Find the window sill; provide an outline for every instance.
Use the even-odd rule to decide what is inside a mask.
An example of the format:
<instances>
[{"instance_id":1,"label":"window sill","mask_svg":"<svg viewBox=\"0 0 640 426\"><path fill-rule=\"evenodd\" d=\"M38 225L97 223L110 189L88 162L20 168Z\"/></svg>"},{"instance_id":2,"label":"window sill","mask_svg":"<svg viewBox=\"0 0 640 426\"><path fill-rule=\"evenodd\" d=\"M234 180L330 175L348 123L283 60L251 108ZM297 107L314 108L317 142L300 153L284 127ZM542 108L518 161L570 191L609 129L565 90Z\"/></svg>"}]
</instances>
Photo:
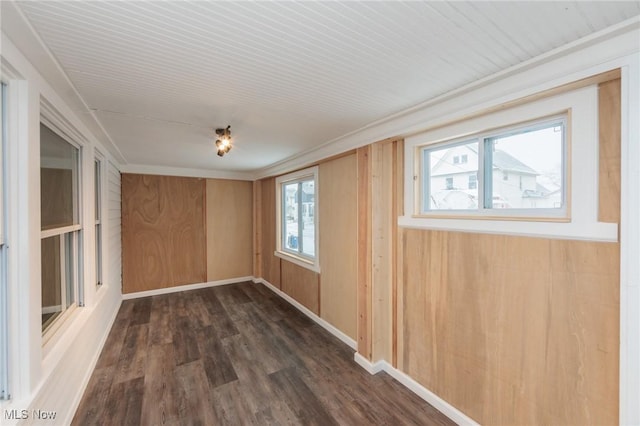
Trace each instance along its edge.
<instances>
[{"instance_id":1,"label":"window sill","mask_svg":"<svg viewBox=\"0 0 640 426\"><path fill-rule=\"evenodd\" d=\"M398 226L405 228L424 229L495 234L544 238L612 242L618 242L618 224L614 223L592 222L583 223L569 222L539 221L505 220L484 220L449 218L435 218L400 216L398 220Z\"/></svg>"},{"instance_id":2,"label":"window sill","mask_svg":"<svg viewBox=\"0 0 640 426\"><path fill-rule=\"evenodd\" d=\"M320 266L306 259L296 256L290 254L285 252L277 251L277 249L274 253L275 256L295 264L302 267L310 270L319 274L320 272Z\"/></svg>"}]
</instances>

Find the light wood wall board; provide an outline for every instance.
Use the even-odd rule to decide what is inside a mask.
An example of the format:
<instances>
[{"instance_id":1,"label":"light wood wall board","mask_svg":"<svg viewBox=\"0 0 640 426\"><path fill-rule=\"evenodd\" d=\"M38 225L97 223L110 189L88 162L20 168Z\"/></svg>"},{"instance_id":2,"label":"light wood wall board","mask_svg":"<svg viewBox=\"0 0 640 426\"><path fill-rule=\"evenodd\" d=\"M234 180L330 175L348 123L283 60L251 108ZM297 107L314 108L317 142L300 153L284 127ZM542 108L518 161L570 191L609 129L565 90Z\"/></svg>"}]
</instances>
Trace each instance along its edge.
<instances>
[{"instance_id":1,"label":"light wood wall board","mask_svg":"<svg viewBox=\"0 0 640 426\"><path fill-rule=\"evenodd\" d=\"M287 294L316 314L319 314L319 274L308 269L282 259L281 266L281 290Z\"/></svg>"},{"instance_id":2,"label":"light wood wall board","mask_svg":"<svg viewBox=\"0 0 640 426\"><path fill-rule=\"evenodd\" d=\"M619 247L614 243L599 243L436 231L410 230L403 230L404 275L403 294L403 357L400 368L432 391L481 424L617 424L618 393Z\"/></svg>"},{"instance_id":3,"label":"light wood wall board","mask_svg":"<svg viewBox=\"0 0 640 426\"><path fill-rule=\"evenodd\" d=\"M262 244L261 250L262 264L262 277L273 285L281 289L281 284L280 269L281 259L274 255L276 248L276 233L275 178L269 178L261 181L261 222Z\"/></svg>"},{"instance_id":4,"label":"light wood wall board","mask_svg":"<svg viewBox=\"0 0 640 426\"><path fill-rule=\"evenodd\" d=\"M319 222L321 275L320 296L320 316L351 338L356 339L357 319L356 298L357 284L357 157L353 153L352 155L321 163L319 167Z\"/></svg>"},{"instance_id":5,"label":"light wood wall board","mask_svg":"<svg viewBox=\"0 0 640 426\"><path fill-rule=\"evenodd\" d=\"M207 277L205 213L205 180L196 178L131 174L122 174L122 248L123 270L123 293L130 293L195 283L205 282Z\"/></svg>"},{"instance_id":6,"label":"light wood wall board","mask_svg":"<svg viewBox=\"0 0 640 426\"><path fill-rule=\"evenodd\" d=\"M617 80L601 83L599 87L599 221L616 223L620 223L621 153L621 80Z\"/></svg>"},{"instance_id":7,"label":"light wood wall board","mask_svg":"<svg viewBox=\"0 0 640 426\"><path fill-rule=\"evenodd\" d=\"M253 275L253 183L247 181L216 179L206 179L206 216L207 248L207 281L213 281Z\"/></svg>"},{"instance_id":8,"label":"light wood wall board","mask_svg":"<svg viewBox=\"0 0 640 426\"><path fill-rule=\"evenodd\" d=\"M262 185L260 181L254 181L253 184L253 277L262 277L262 194L261 196Z\"/></svg>"},{"instance_id":9,"label":"light wood wall board","mask_svg":"<svg viewBox=\"0 0 640 426\"><path fill-rule=\"evenodd\" d=\"M372 284L371 269L372 262L371 219L372 212L371 197L372 186L371 173L371 145L357 149L358 185L358 195L357 199L358 205L358 268L357 307L357 352L369 360L372 360L372 293L371 288Z\"/></svg>"},{"instance_id":10,"label":"light wood wall board","mask_svg":"<svg viewBox=\"0 0 640 426\"><path fill-rule=\"evenodd\" d=\"M394 249L395 243L393 230L397 225L397 218L393 217L395 209L394 174L394 141L373 144L371 148L371 234L371 256L372 312L371 331L372 361L392 359L392 328L393 322L392 295L395 282L394 267Z\"/></svg>"}]
</instances>

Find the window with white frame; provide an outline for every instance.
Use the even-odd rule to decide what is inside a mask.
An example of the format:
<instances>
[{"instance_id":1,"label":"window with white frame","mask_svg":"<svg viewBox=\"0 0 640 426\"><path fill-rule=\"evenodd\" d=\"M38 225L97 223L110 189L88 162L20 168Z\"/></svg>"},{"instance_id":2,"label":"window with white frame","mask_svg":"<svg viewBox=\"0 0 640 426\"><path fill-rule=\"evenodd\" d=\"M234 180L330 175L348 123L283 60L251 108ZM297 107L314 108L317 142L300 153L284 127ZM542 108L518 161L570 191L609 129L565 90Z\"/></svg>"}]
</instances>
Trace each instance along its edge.
<instances>
[{"instance_id":1,"label":"window with white frame","mask_svg":"<svg viewBox=\"0 0 640 426\"><path fill-rule=\"evenodd\" d=\"M422 202L420 213L425 214L441 211L488 214L501 214L507 209L510 215L543 216L549 215L558 216L566 212L565 193L566 156L567 148L566 136L567 118L565 114L521 124L479 133L463 138L420 147L422 184L419 195Z\"/></svg>"},{"instance_id":2,"label":"window with white frame","mask_svg":"<svg viewBox=\"0 0 640 426\"><path fill-rule=\"evenodd\" d=\"M7 143L7 121L6 110L7 88L6 84L1 83L0 116L1 125L0 132L1 136L0 147L0 400L9 399L8 377L8 289L6 228L5 195L6 197L5 185L6 181L5 176L5 151Z\"/></svg>"},{"instance_id":3,"label":"window with white frame","mask_svg":"<svg viewBox=\"0 0 640 426\"><path fill-rule=\"evenodd\" d=\"M95 226L95 281L97 286L102 286L103 280L102 241L102 163L97 157L94 161L94 178Z\"/></svg>"},{"instance_id":4,"label":"window with white frame","mask_svg":"<svg viewBox=\"0 0 640 426\"><path fill-rule=\"evenodd\" d=\"M319 270L318 248L318 214L317 198L318 188L318 167L313 167L276 178L277 210L277 225L278 237L276 254L302 266L315 270Z\"/></svg>"},{"instance_id":5,"label":"window with white frame","mask_svg":"<svg viewBox=\"0 0 640 426\"><path fill-rule=\"evenodd\" d=\"M41 189L41 249L42 329L45 334L54 330L71 310L82 303L82 275L82 228L80 218L80 190L81 184L80 161L81 149L44 124L40 125L40 167Z\"/></svg>"}]
</instances>

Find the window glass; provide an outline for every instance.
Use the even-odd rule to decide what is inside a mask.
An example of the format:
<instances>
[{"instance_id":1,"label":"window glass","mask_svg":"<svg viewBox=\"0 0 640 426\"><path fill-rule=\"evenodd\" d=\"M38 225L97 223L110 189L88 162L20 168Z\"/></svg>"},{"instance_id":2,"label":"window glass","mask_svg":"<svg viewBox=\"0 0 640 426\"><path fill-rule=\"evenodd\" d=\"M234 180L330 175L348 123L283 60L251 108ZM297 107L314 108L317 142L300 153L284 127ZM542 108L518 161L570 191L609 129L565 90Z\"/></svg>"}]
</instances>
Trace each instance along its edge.
<instances>
[{"instance_id":1,"label":"window glass","mask_svg":"<svg viewBox=\"0 0 640 426\"><path fill-rule=\"evenodd\" d=\"M491 192L485 203L485 208L504 209L559 208L562 204L562 175L564 130L561 121L531 128L521 129L512 134L501 135L487 139L485 149L487 161L491 166L486 168L487 182L491 187Z\"/></svg>"},{"instance_id":2,"label":"window glass","mask_svg":"<svg viewBox=\"0 0 640 426\"><path fill-rule=\"evenodd\" d=\"M96 285L100 286L102 283L102 271L103 267L102 256L102 232L101 209L102 203L101 196L102 198L101 181L101 162L97 158L94 162L94 181L95 203L95 271L96 275L95 279Z\"/></svg>"},{"instance_id":3,"label":"window glass","mask_svg":"<svg viewBox=\"0 0 640 426\"><path fill-rule=\"evenodd\" d=\"M41 245L41 311L43 332L56 329L51 327L71 307L82 302L80 276L80 268L82 263L81 236L81 228L79 218L80 150L41 123L40 165L41 179L41 224L42 228Z\"/></svg>"},{"instance_id":4,"label":"window glass","mask_svg":"<svg viewBox=\"0 0 640 426\"><path fill-rule=\"evenodd\" d=\"M301 195L301 199L300 203L302 210L301 219L302 247L301 252L311 257L315 256L315 190L315 184L313 180L308 180L300 183Z\"/></svg>"},{"instance_id":5,"label":"window glass","mask_svg":"<svg viewBox=\"0 0 640 426\"><path fill-rule=\"evenodd\" d=\"M79 223L78 216L78 164L79 150L56 134L45 125L41 125L41 222L42 230L58 228L73 225Z\"/></svg>"},{"instance_id":6,"label":"window glass","mask_svg":"<svg viewBox=\"0 0 640 426\"><path fill-rule=\"evenodd\" d=\"M278 246L276 250L276 254L302 266L317 271L319 270L318 254L316 249L317 227L317 167L313 167L276 178L276 183L279 209L278 210Z\"/></svg>"},{"instance_id":7,"label":"window glass","mask_svg":"<svg viewBox=\"0 0 640 426\"><path fill-rule=\"evenodd\" d=\"M425 149L423 155L424 168L427 172L425 176L425 192L427 196L423 199L425 203L424 210L466 210L478 208L478 194L477 185L471 185L471 180L477 176L478 168L478 142L461 143L430 149ZM475 158L475 160L461 162L460 158Z\"/></svg>"},{"instance_id":8,"label":"window glass","mask_svg":"<svg viewBox=\"0 0 640 426\"><path fill-rule=\"evenodd\" d=\"M422 152L422 213L441 210L460 211L482 211L493 210L497 215L499 210L561 209L564 205L564 161L566 119L562 117L497 131L491 134L478 134L463 142L458 141L423 147Z\"/></svg>"}]
</instances>

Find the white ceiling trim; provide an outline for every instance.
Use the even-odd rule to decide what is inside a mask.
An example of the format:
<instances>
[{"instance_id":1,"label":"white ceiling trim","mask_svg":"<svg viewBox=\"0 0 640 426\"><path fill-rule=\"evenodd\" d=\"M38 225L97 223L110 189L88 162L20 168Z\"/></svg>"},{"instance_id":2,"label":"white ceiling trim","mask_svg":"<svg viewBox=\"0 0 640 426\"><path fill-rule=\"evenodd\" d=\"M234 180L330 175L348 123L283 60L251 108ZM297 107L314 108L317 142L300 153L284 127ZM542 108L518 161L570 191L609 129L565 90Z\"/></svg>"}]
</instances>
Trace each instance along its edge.
<instances>
[{"instance_id":1,"label":"white ceiling trim","mask_svg":"<svg viewBox=\"0 0 640 426\"><path fill-rule=\"evenodd\" d=\"M534 58L401 112L382 119L321 145L256 171L255 180L286 173L309 165L329 157L379 141L395 137L406 137L445 123L458 117L480 112L494 106L530 95L619 67L615 60L640 51L640 15L567 44Z\"/></svg>"},{"instance_id":2,"label":"white ceiling trim","mask_svg":"<svg viewBox=\"0 0 640 426\"><path fill-rule=\"evenodd\" d=\"M120 167L122 173L142 174L153 175L192 177L217 179L238 180L251 181L255 180L255 174L247 172L239 172L215 170L184 168L161 166L156 166L133 164L127 164Z\"/></svg>"}]
</instances>

